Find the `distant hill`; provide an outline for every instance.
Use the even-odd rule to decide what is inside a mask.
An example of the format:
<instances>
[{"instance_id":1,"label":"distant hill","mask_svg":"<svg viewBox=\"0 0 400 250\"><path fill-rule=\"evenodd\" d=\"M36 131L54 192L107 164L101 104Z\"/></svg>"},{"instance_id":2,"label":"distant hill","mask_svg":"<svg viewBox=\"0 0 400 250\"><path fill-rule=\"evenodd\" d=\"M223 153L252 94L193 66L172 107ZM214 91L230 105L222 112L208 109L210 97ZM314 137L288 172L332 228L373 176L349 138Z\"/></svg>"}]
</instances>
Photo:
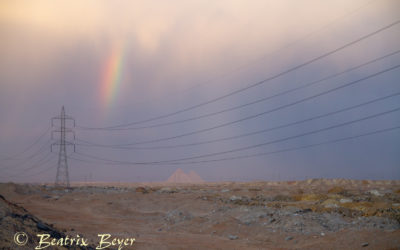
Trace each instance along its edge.
<instances>
[{"instance_id":1,"label":"distant hill","mask_svg":"<svg viewBox=\"0 0 400 250\"><path fill-rule=\"evenodd\" d=\"M172 183L197 183L204 182L204 180L194 171L190 171L189 174L185 174L179 167L168 179L167 182Z\"/></svg>"}]
</instances>

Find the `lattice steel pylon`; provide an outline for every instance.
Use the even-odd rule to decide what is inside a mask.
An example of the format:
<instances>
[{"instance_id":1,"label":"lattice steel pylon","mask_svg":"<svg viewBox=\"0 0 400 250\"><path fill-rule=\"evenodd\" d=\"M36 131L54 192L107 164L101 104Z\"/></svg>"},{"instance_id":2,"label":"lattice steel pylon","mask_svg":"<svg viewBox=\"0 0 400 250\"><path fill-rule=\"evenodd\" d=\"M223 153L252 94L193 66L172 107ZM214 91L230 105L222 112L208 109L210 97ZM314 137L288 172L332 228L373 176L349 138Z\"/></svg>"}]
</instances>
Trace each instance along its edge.
<instances>
[{"instance_id":1,"label":"lattice steel pylon","mask_svg":"<svg viewBox=\"0 0 400 250\"><path fill-rule=\"evenodd\" d=\"M53 130L51 136L53 139L53 133L60 133L60 140L57 142L51 144L51 152L54 145L59 145L59 155L57 169L57 173L55 182L55 186L66 187L70 187L67 156L67 146L73 146L75 152L75 144L66 140L67 133L72 133L75 141L75 132L71 129L66 127L66 120L72 120L75 128L75 120L71 117L65 115L65 110L63 105L61 112L61 116L53 117L51 120L52 127L54 127L54 120L60 120L60 130Z\"/></svg>"}]
</instances>

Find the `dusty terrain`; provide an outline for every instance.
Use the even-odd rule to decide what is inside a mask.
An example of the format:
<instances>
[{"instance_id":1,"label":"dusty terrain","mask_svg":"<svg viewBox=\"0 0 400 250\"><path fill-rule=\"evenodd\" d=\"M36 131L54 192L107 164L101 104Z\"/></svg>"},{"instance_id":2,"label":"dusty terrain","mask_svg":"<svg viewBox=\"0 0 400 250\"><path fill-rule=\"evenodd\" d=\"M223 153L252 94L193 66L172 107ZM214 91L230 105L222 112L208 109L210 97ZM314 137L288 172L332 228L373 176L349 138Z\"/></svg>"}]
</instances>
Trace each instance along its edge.
<instances>
[{"instance_id":1,"label":"dusty terrain","mask_svg":"<svg viewBox=\"0 0 400 250\"><path fill-rule=\"evenodd\" d=\"M75 183L70 190L57 189L49 185L34 185L0 184L0 193L9 201L16 204L63 233L70 236L85 235L95 246L99 240L97 234L108 233L115 237L137 239L133 246L126 246L122 249L367 249L400 249L400 181L375 181L329 180L314 179L305 181L279 182L221 183L186 184L154 183L129 184L97 183ZM5 242L4 237L11 237L15 232L6 233L2 232L0 241ZM2 222L4 218L4 213L0 213ZM20 231L20 226L13 228Z\"/></svg>"}]
</instances>

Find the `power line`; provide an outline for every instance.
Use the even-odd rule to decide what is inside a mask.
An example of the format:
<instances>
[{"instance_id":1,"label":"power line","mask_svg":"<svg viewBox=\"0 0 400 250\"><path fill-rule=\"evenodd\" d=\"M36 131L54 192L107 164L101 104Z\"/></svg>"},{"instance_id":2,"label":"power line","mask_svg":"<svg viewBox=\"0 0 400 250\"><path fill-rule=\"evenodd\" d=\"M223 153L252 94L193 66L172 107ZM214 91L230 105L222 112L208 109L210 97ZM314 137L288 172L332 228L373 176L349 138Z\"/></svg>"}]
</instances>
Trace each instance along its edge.
<instances>
[{"instance_id":1,"label":"power line","mask_svg":"<svg viewBox=\"0 0 400 250\"><path fill-rule=\"evenodd\" d=\"M258 157L276 154L280 153L287 152L295 151L305 149L319 146L332 144L344 141L351 140L359 138L373 135L377 134L384 133L400 129L400 125L395 127L387 128L373 131L366 133L356 135L323 142L319 143L311 144L303 146L289 148L280 150L272 151L261 153L238 156L228 157L216 159L196 161L182 162L176 162L164 164L165 165L172 165L193 164L198 164L216 162L226 161L233 160ZM112 163L109 160L103 159L110 162L106 163L102 163L86 160L81 159L73 157L69 158L71 159L82 162L88 163L92 163L108 165L126 165L122 164ZM160 165L158 164L146 164L149 165ZM85 156L88 157L93 157L91 156ZM131 165L133 163L128 163ZM143 165L145 164L140 164Z\"/></svg>"},{"instance_id":2,"label":"power line","mask_svg":"<svg viewBox=\"0 0 400 250\"><path fill-rule=\"evenodd\" d=\"M282 142L302 137L322 132L349 125L370 119L396 112L400 110L400 108L396 108L390 110L361 118L334 125L304 133L279 139L266 142L244 147L234 149L230 150L201 155L170 160L155 161L149 162L128 162L112 160L102 158L78 152L76 154L99 160L107 161L107 162L120 164L123 165L129 164L146 165L154 165L168 163L172 163L189 160L220 155L242 151L255 148Z\"/></svg>"},{"instance_id":3,"label":"power line","mask_svg":"<svg viewBox=\"0 0 400 250\"><path fill-rule=\"evenodd\" d=\"M27 176L24 176L25 178L30 177L36 176L43 173L48 171L49 170L53 169L54 167L55 166L51 165L47 168L46 168L39 172L31 174Z\"/></svg>"},{"instance_id":4,"label":"power line","mask_svg":"<svg viewBox=\"0 0 400 250\"><path fill-rule=\"evenodd\" d=\"M318 84L325 81L339 76L370 64L381 60L394 55L399 54L400 50L395 51L385 55L363 63L354 67L345 70L325 77L321 79L307 83L297 87L272 95L253 101L218 111L193 117L175 121L146 126L138 127L119 128L109 129L104 129L100 131L117 131L136 130L154 128L161 127L183 123L213 116L239 109L269 100L278 97ZM86 130L92 130L91 128Z\"/></svg>"},{"instance_id":5,"label":"power line","mask_svg":"<svg viewBox=\"0 0 400 250\"><path fill-rule=\"evenodd\" d=\"M13 177L21 175L23 173L29 172L31 170L42 166L43 165L47 164L51 159L52 158L48 156L52 156L52 152L49 151L46 155L35 163L33 164L29 167L24 169L16 174L10 175L9 176L9 177Z\"/></svg>"},{"instance_id":6,"label":"power line","mask_svg":"<svg viewBox=\"0 0 400 250\"><path fill-rule=\"evenodd\" d=\"M293 139L322 132L336 128L348 125L362 121L378 117L384 115L399 111L400 109L400 108L396 108L391 110L362 118L336 125L308 132L293 136L290 136L285 138L272 141L249 146L230 150L221 152L206 154L203 155L190 157L182 158L182 160L176 160L177 161L182 161L201 158L219 155L236 152L255 148L263 146L277 143L282 142ZM171 161L171 162L175 161L175 160Z\"/></svg>"},{"instance_id":7,"label":"power line","mask_svg":"<svg viewBox=\"0 0 400 250\"><path fill-rule=\"evenodd\" d=\"M134 149L143 150L164 149L168 149L185 147L201 145L213 143L235 139L238 139L243 137L250 136L262 133L270 132L271 131L289 127L310 121L330 116L347 111L358 108L381 101L400 95L400 91L392 94L377 98L355 105L334 111L319 115L293 122L284 124L277 126L265 129L250 132L233 136L227 137L211 140L207 140L199 142L182 144L165 146L143 147L134 147L112 146L107 146L99 144L95 144L91 142L83 140L77 140L88 144L81 144L77 143L76 145L90 147L112 148L115 149L124 149L129 150Z\"/></svg>"},{"instance_id":8,"label":"power line","mask_svg":"<svg viewBox=\"0 0 400 250\"><path fill-rule=\"evenodd\" d=\"M116 146L131 146L135 145L152 143L171 140L188 136L201 133L206 132L227 126L258 117L280 110L293 106L333 92L353 85L355 84L388 72L396 69L400 67L400 64L367 76L327 90L314 95L312 95L294 102L287 104L268 110L236 120L211 127L194 131L173 136L133 143L121 144L116 145ZM108 146L115 146L115 145L108 145L102 144Z\"/></svg>"},{"instance_id":9,"label":"power line","mask_svg":"<svg viewBox=\"0 0 400 250\"><path fill-rule=\"evenodd\" d=\"M0 159L1 160L21 160L19 159L14 159L17 157L25 153L31 149L34 146L49 132L51 127L49 126L44 133L39 136L35 141L22 151L12 156Z\"/></svg>"},{"instance_id":10,"label":"power line","mask_svg":"<svg viewBox=\"0 0 400 250\"><path fill-rule=\"evenodd\" d=\"M42 171L35 173L32 174L27 176L24 176L25 178L28 177L36 176L45 172L49 170L54 169L54 166L53 165L49 165L51 166L47 168L42 170ZM73 152L69 154L68 155L68 159L72 153L73 154ZM46 164L46 163L42 165L42 166ZM54 153L53 155L55 155Z\"/></svg>"},{"instance_id":11,"label":"power line","mask_svg":"<svg viewBox=\"0 0 400 250\"><path fill-rule=\"evenodd\" d=\"M211 79L207 81L203 84L198 84L189 89L189 90L209 83L219 79L222 79L232 73L238 71L242 70L242 69L247 67L264 60L270 57L278 52L285 50L302 41L313 35L322 31L326 29L330 26L334 24L338 21L348 16L350 16L356 13L367 6L376 1L377 0L373 0L369 2L368 2L364 5L362 5L357 8L348 12L332 21L324 25L319 28L312 31L289 43L288 43L284 46L266 54L260 58L257 59L233 69L234 70L227 72L229 73L223 73L218 76L214 79Z\"/></svg>"},{"instance_id":12,"label":"power line","mask_svg":"<svg viewBox=\"0 0 400 250\"><path fill-rule=\"evenodd\" d=\"M400 19L375 31L361 37L337 48L333 50L327 52L314 58L276 74L258 82L249 85L230 92L221 96L212 99L198 104L187 107L183 109L166 114L147 119L140 121L122 124L113 126L103 127L94 127L76 126L83 129L109 129L129 126L137 124L144 123L168 117L191 110L210 104L234 95L247 90L265 83L270 81L301 68L321 59L322 59L331 55L346 48L358 43L381 32L393 27L400 23Z\"/></svg>"},{"instance_id":13,"label":"power line","mask_svg":"<svg viewBox=\"0 0 400 250\"><path fill-rule=\"evenodd\" d=\"M248 67L272 57L272 55L276 54L281 51L285 51L289 48L307 39L312 36L321 32L327 29L335 24L339 21L355 14L366 7L375 2L379 2L376 0L372 0L355 8L350 10L342 15L337 17L323 25L299 37L293 41L288 42L283 46L265 54L260 57L253 60L249 62L230 69L225 72L218 74L214 77L198 83L194 86L181 90L176 91L172 93L168 93L164 96L168 98L173 95L190 91L200 86L203 86L224 78L228 76L233 73L240 71ZM135 103L138 104L145 102L143 101L139 101ZM160 97L155 99L161 99Z\"/></svg>"},{"instance_id":14,"label":"power line","mask_svg":"<svg viewBox=\"0 0 400 250\"><path fill-rule=\"evenodd\" d=\"M29 156L22 159L23 161L18 163L14 163L14 164L6 166L1 166L0 169L3 170L12 168L17 167L17 168L24 165L30 161L37 156L41 155L46 149L48 150L50 146L49 142L51 142L51 140L49 138L37 151Z\"/></svg>"},{"instance_id":15,"label":"power line","mask_svg":"<svg viewBox=\"0 0 400 250\"><path fill-rule=\"evenodd\" d=\"M172 163L173 165L190 164L208 163L212 162L216 162L241 159L257 157L271 155L279 153L294 151L310 148L325 145L336 143L344 141L351 140L359 138L373 135L392 131L399 129L400 129L400 126L396 126L398 127L393 127L374 131L362 134L337 139L313 144L303 146L295 147L279 150L261 153L248 155L228 157L224 158L208 160L197 161L183 162L176 162Z\"/></svg>"}]
</instances>

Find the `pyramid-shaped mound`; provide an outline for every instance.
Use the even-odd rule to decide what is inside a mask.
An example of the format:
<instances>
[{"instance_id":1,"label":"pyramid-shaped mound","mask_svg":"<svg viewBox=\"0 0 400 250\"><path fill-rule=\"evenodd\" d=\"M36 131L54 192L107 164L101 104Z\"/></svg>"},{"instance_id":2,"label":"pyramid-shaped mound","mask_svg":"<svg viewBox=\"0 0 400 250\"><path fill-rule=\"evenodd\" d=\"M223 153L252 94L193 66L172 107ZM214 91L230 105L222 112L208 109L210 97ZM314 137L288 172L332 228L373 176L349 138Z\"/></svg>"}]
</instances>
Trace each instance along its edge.
<instances>
[{"instance_id":1,"label":"pyramid-shaped mound","mask_svg":"<svg viewBox=\"0 0 400 250\"><path fill-rule=\"evenodd\" d=\"M186 174L179 168L168 178L167 182L172 183L195 183L204 182L204 181L196 172L192 171L188 174Z\"/></svg>"},{"instance_id":2,"label":"pyramid-shaped mound","mask_svg":"<svg viewBox=\"0 0 400 250\"><path fill-rule=\"evenodd\" d=\"M188 175L192 183L193 182L204 182L204 180L194 171L190 171Z\"/></svg>"}]
</instances>

